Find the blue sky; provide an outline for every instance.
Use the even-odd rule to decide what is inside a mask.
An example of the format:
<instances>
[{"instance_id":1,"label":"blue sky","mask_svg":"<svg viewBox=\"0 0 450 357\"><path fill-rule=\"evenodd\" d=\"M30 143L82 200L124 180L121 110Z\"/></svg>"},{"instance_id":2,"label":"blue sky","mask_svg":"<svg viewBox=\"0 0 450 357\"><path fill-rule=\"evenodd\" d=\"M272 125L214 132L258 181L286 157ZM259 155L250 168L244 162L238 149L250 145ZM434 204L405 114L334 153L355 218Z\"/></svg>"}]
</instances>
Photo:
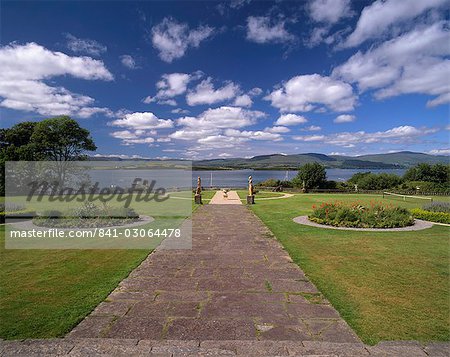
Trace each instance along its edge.
<instances>
[{"instance_id":1,"label":"blue sky","mask_svg":"<svg viewBox=\"0 0 450 357\"><path fill-rule=\"evenodd\" d=\"M25 120L40 120L60 114L70 115L91 131L98 147L97 154L148 157L192 158L247 157L261 154L318 152L352 155L407 150L449 155L450 52L449 23L449 2L444 0L414 0L358 1L343 0L267 1L235 0L227 2L211 1L107 1L49 2L1 1L0 82L0 126L8 127Z\"/></svg>"}]
</instances>

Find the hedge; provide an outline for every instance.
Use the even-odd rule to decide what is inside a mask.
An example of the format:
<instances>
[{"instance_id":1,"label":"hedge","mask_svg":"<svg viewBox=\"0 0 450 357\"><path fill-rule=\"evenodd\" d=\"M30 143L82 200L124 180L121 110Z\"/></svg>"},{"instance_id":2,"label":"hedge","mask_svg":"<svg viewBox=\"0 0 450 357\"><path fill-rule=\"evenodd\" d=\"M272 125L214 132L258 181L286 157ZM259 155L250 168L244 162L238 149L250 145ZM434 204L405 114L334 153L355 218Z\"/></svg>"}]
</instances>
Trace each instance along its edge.
<instances>
[{"instance_id":1,"label":"hedge","mask_svg":"<svg viewBox=\"0 0 450 357\"><path fill-rule=\"evenodd\" d=\"M450 213L438 212L432 212L417 208L415 208L410 210L413 215L415 218L429 221L434 222L441 223L450 224Z\"/></svg>"}]
</instances>

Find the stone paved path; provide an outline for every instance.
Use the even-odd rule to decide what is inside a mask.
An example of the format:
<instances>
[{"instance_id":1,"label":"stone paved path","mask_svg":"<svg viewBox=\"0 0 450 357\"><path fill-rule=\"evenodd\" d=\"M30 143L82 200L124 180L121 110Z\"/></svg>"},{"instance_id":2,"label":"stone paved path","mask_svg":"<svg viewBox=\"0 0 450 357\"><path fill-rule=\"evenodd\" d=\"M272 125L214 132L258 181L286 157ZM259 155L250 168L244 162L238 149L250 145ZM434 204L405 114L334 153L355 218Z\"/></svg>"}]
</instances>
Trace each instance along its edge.
<instances>
[{"instance_id":1,"label":"stone paved path","mask_svg":"<svg viewBox=\"0 0 450 357\"><path fill-rule=\"evenodd\" d=\"M227 194L227 198L224 197L224 192L222 191L217 191L213 197L210 202L210 204L228 204L241 205L242 203L236 191L229 191Z\"/></svg>"},{"instance_id":2,"label":"stone paved path","mask_svg":"<svg viewBox=\"0 0 450 357\"><path fill-rule=\"evenodd\" d=\"M152 254L120 284L118 288L70 333L69 337L104 337L115 338L187 340L277 340L351 342L361 342L335 310L321 295L275 239L269 236L267 228L243 205L208 205L198 209L194 214L193 225L193 250L157 250Z\"/></svg>"}]
</instances>

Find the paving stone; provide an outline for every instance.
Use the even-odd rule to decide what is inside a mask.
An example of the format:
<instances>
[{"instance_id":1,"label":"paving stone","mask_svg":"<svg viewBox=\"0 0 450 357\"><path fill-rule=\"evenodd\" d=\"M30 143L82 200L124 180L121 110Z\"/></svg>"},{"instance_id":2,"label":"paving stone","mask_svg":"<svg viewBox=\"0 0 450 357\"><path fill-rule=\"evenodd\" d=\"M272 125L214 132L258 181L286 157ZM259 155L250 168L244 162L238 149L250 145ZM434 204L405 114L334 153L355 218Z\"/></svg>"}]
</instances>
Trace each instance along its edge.
<instances>
[{"instance_id":1,"label":"paving stone","mask_svg":"<svg viewBox=\"0 0 450 357\"><path fill-rule=\"evenodd\" d=\"M105 301L98 305L92 313L91 315L94 316L124 316L133 305L133 303L121 301Z\"/></svg>"},{"instance_id":2,"label":"paving stone","mask_svg":"<svg viewBox=\"0 0 450 357\"><path fill-rule=\"evenodd\" d=\"M339 318L339 315L336 310L332 307L327 305L308 303L290 303L286 305L287 312L293 317L306 318Z\"/></svg>"},{"instance_id":3,"label":"paving stone","mask_svg":"<svg viewBox=\"0 0 450 357\"><path fill-rule=\"evenodd\" d=\"M303 344L304 347L297 351L295 346L291 345L288 348L290 355L296 355L335 356L343 356L354 357L365 356L370 355L362 343L340 343L330 342L308 341L304 341Z\"/></svg>"},{"instance_id":4,"label":"paving stone","mask_svg":"<svg viewBox=\"0 0 450 357\"><path fill-rule=\"evenodd\" d=\"M14 341L8 341L4 343L3 347L2 356L21 356L19 357L28 356L58 356L67 355L74 347L74 343L69 341L65 341L60 339L47 339L45 340L36 340Z\"/></svg>"},{"instance_id":5,"label":"paving stone","mask_svg":"<svg viewBox=\"0 0 450 357\"><path fill-rule=\"evenodd\" d=\"M116 321L105 334L105 337L116 338L126 338L149 339L161 339L163 336L163 329L167 321L165 318L155 318L142 316L140 317L124 317Z\"/></svg>"},{"instance_id":6,"label":"paving stone","mask_svg":"<svg viewBox=\"0 0 450 357\"><path fill-rule=\"evenodd\" d=\"M110 325L114 320L114 316L95 316L91 315L86 318L71 331L68 336L73 337L81 338L83 337L87 338L96 337L103 337L103 333L108 329Z\"/></svg>"},{"instance_id":7,"label":"paving stone","mask_svg":"<svg viewBox=\"0 0 450 357\"><path fill-rule=\"evenodd\" d=\"M235 354L243 356L285 356L289 355L287 345L288 347L289 343L276 341L254 341L232 340L220 341L215 340L211 341L202 341L200 344L201 347L207 349L212 349L217 348L219 349L233 351ZM302 346L301 341L298 345Z\"/></svg>"},{"instance_id":8,"label":"paving stone","mask_svg":"<svg viewBox=\"0 0 450 357\"><path fill-rule=\"evenodd\" d=\"M383 341L374 346L366 347L371 356L385 356L408 357L416 357L427 356L422 347L418 342L412 341Z\"/></svg>"},{"instance_id":9,"label":"paving stone","mask_svg":"<svg viewBox=\"0 0 450 357\"><path fill-rule=\"evenodd\" d=\"M73 357L94 356L128 356L132 355L136 356L140 352L137 348L138 340L136 339L90 339L89 338L70 341L76 344L73 349L70 351L69 356Z\"/></svg>"},{"instance_id":10,"label":"paving stone","mask_svg":"<svg viewBox=\"0 0 450 357\"><path fill-rule=\"evenodd\" d=\"M239 339L243 340L248 339L256 339L256 334L253 322L249 319L208 319L201 318L197 319L175 319L169 326L167 334L167 339L179 339L216 340L226 340Z\"/></svg>"},{"instance_id":11,"label":"paving stone","mask_svg":"<svg viewBox=\"0 0 450 357\"><path fill-rule=\"evenodd\" d=\"M432 342L434 343L429 343L424 349L424 350L429 356L438 357L446 357L450 356L450 343L448 342Z\"/></svg>"},{"instance_id":12,"label":"paving stone","mask_svg":"<svg viewBox=\"0 0 450 357\"><path fill-rule=\"evenodd\" d=\"M258 338L262 340L278 340L282 341L289 340L301 341L312 340L314 339L308 332L304 325L283 325L279 326L275 326L267 331L259 331Z\"/></svg>"}]
</instances>

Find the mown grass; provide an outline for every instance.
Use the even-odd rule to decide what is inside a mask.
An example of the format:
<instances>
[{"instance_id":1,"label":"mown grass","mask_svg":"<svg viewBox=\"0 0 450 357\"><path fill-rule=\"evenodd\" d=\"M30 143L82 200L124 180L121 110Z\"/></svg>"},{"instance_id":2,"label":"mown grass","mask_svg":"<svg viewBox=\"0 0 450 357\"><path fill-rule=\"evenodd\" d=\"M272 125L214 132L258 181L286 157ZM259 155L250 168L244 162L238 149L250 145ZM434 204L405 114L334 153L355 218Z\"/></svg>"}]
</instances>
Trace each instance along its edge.
<instances>
[{"instance_id":1,"label":"mown grass","mask_svg":"<svg viewBox=\"0 0 450 357\"><path fill-rule=\"evenodd\" d=\"M250 207L272 231L287 250L293 259L337 309L365 343L374 344L382 340L391 340L448 341L450 325L450 278L449 274L450 242L450 227L435 226L422 231L404 232L365 232L341 231L303 226L292 222L293 217L310 214L312 205L336 200L345 201L358 200L364 204L374 200L392 203L409 208L421 206L424 202L383 199L379 196L361 195L300 194L287 199L261 201ZM435 198L444 201L448 198Z\"/></svg>"},{"instance_id":2,"label":"mown grass","mask_svg":"<svg viewBox=\"0 0 450 357\"><path fill-rule=\"evenodd\" d=\"M0 337L6 339L39 338L45 338L62 336L69 331L101 302L117 285L124 278L149 254L149 250L18 250L4 249L4 226L0 226L0 285Z\"/></svg>"}]
</instances>

